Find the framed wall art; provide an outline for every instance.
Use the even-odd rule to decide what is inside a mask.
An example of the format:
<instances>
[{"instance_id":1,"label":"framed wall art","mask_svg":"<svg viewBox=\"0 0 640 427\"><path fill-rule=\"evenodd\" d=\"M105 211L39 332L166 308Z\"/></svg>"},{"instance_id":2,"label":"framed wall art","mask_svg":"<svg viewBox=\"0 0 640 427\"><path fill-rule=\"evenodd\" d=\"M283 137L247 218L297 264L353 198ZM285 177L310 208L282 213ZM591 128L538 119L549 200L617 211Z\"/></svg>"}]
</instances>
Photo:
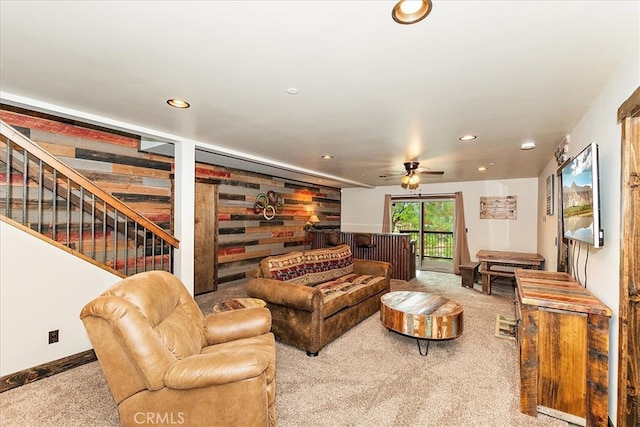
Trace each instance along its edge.
<instances>
[{"instance_id":1,"label":"framed wall art","mask_svg":"<svg viewBox=\"0 0 640 427\"><path fill-rule=\"evenodd\" d=\"M513 220L517 219L517 196L495 197L484 197L480 197L480 219L509 219Z\"/></svg>"},{"instance_id":2,"label":"framed wall art","mask_svg":"<svg viewBox=\"0 0 640 427\"><path fill-rule=\"evenodd\" d=\"M546 182L546 215L554 215L554 175L552 174L547 177Z\"/></svg>"}]
</instances>

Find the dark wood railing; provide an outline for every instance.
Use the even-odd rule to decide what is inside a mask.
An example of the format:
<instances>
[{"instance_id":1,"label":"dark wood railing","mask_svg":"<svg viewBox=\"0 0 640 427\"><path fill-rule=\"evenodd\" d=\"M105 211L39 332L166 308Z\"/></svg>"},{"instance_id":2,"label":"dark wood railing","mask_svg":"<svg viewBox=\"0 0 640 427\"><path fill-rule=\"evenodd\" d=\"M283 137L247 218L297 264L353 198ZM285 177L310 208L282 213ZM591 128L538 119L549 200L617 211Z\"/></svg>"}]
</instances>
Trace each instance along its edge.
<instances>
[{"instance_id":1,"label":"dark wood railing","mask_svg":"<svg viewBox=\"0 0 640 427\"><path fill-rule=\"evenodd\" d=\"M360 233L340 232L338 236L339 242L349 245L355 259L365 259L389 262L392 266L391 278L405 280L409 281L416 277L415 252L415 243L411 241L409 236L398 234L370 234L372 242L375 246L368 248L358 248L355 244L355 240L354 235ZM311 249L327 247L327 241L325 231L316 231L311 233Z\"/></svg>"},{"instance_id":2,"label":"dark wood railing","mask_svg":"<svg viewBox=\"0 0 640 427\"><path fill-rule=\"evenodd\" d=\"M424 231L423 236L423 246L418 250L422 252L421 256L423 258L453 259L454 245L453 231ZM411 239L417 242L419 239L420 234L419 230L403 230L399 233L410 235Z\"/></svg>"},{"instance_id":3,"label":"dark wood railing","mask_svg":"<svg viewBox=\"0 0 640 427\"><path fill-rule=\"evenodd\" d=\"M112 269L125 276L148 270L160 270L173 271L173 250L179 246L178 240L160 227L137 213L124 203L95 185L82 175L66 165L0 119L0 183L0 214L62 245Z\"/></svg>"}]
</instances>

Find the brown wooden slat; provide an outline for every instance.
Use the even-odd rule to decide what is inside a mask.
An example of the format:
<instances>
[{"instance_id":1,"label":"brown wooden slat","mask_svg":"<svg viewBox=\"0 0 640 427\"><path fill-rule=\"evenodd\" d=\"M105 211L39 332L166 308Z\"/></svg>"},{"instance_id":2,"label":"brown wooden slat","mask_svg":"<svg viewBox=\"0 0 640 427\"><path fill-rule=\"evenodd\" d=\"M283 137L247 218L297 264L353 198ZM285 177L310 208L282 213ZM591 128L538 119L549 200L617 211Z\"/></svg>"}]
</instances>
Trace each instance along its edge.
<instances>
[{"instance_id":1,"label":"brown wooden slat","mask_svg":"<svg viewBox=\"0 0 640 427\"><path fill-rule=\"evenodd\" d=\"M609 343L609 318L604 316L589 316L587 326L589 331L588 336L588 358L586 378L591 386L587 388L586 395L586 417L588 426L608 426L608 421L607 413L608 411L608 396L609 378L607 364L603 361L608 361Z\"/></svg>"},{"instance_id":2,"label":"brown wooden slat","mask_svg":"<svg viewBox=\"0 0 640 427\"><path fill-rule=\"evenodd\" d=\"M350 246L354 258L389 262L392 267L391 278L403 280L412 280L415 276L415 254L411 253L409 240L408 236L399 234L379 234L375 233L371 234L373 243L375 247L364 250L355 246L354 235L359 233L341 232L339 241ZM327 247L325 241L325 234L321 231L311 232L311 248L320 248Z\"/></svg>"}]
</instances>

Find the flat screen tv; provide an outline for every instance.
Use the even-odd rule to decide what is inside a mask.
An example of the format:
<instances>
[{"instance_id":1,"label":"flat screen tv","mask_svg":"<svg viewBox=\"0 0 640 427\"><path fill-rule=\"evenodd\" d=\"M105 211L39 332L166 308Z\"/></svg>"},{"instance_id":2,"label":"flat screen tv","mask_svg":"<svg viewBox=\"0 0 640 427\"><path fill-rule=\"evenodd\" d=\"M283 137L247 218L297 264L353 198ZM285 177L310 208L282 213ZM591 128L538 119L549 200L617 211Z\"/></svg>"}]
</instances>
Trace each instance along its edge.
<instances>
[{"instance_id":1,"label":"flat screen tv","mask_svg":"<svg viewBox=\"0 0 640 427\"><path fill-rule=\"evenodd\" d=\"M570 160L561 170L562 186L562 213L564 238L586 243L595 247L601 247L604 243L604 234L600 227L599 178L598 144L591 143L577 155Z\"/></svg>"}]
</instances>

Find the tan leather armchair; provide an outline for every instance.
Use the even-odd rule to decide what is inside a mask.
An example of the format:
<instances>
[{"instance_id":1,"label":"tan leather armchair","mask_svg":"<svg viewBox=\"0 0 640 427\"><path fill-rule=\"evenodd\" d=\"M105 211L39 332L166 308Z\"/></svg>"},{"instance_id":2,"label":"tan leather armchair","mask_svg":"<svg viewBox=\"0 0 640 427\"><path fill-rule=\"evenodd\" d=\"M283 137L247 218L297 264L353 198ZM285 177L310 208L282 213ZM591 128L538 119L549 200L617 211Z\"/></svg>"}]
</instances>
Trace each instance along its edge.
<instances>
[{"instance_id":1,"label":"tan leather armchair","mask_svg":"<svg viewBox=\"0 0 640 427\"><path fill-rule=\"evenodd\" d=\"M122 426L157 425L222 426L275 426L275 342L271 329L271 314L267 308L253 308L217 313L204 317L196 303L178 278L168 272L154 271L134 275L123 280L86 305L80 314L118 408Z\"/></svg>"}]
</instances>

